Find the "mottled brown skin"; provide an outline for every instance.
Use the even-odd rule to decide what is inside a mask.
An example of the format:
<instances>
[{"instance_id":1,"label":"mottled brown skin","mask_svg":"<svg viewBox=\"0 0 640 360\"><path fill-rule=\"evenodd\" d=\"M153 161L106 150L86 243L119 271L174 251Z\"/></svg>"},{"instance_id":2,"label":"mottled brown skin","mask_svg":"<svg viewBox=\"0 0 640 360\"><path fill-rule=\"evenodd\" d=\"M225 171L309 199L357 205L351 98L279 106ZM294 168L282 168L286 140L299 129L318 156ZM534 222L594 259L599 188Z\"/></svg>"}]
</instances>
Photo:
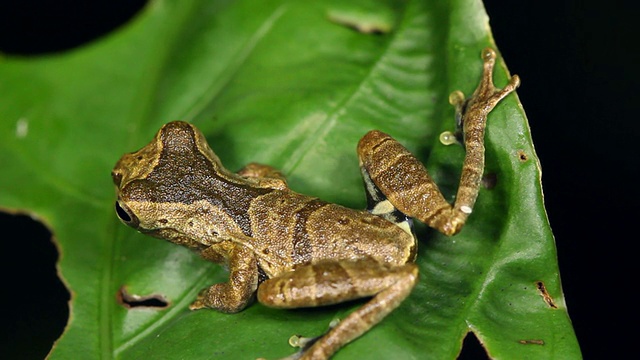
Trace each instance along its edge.
<instances>
[{"instance_id":1,"label":"mottled brown skin","mask_svg":"<svg viewBox=\"0 0 640 360\"><path fill-rule=\"evenodd\" d=\"M213 285L201 292L190 309L213 308L223 312L234 313L246 307L255 294L261 303L275 308L292 308L328 305L364 297L373 297L307 348L292 358L326 359L347 343L361 335L381 320L405 299L416 284L418 271L414 263L417 245L410 229L390 221L377 207L370 212L350 209L289 190L281 173L266 165L250 164L237 173L225 170L197 127L184 122L171 122L162 127L151 142L139 151L124 155L111 172L118 194L115 211L123 222L141 232L191 248L207 260L228 265L230 273L228 282ZM461 113L467 154L456 204L452 206L446 202L422 165L407 150L386 134L370 131L360 142L358 149L365 182L373 183L387 196L380 209L395 208L447 234L454 234L459 231L474 204L484 164L483 134L487 115L497 102L517 87L519 80L515 76L501 92L494 88L491 78L496 53L485 49L485 69L482 82L470 100L462 100L459 95L453 102Z\"/></svg>"}]
</instances>

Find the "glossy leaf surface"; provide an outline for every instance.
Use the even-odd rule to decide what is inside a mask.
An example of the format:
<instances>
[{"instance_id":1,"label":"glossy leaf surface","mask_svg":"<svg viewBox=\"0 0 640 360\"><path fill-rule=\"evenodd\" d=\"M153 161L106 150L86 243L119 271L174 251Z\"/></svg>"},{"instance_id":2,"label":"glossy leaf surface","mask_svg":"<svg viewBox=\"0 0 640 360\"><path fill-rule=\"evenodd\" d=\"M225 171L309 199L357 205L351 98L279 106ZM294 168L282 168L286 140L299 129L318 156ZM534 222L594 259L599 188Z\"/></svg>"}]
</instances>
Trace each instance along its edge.
<instances>
[{"instance_id":1,"label":"glossy leaf surface","mask_svg":"<svg viewBox=\"0 0 640 360\"><path fill-rule=\"evenodd\" d=\"M293 352L286 341L292 334L320 335L334 317L341 317L360 303L318 309L274 310L255 304L239 314L228 315L210 311L190 312L187 307L202 287L225 280L227 273L219 266L205 262L184 248L140 235L120 223L113 212L114 195L109 172L121 154L143 147L163 123L180 118L200 127L225 165L233 170L252 160L282 168L294 190L357 208L365 206L355 149L359 137L374 127L391 134L424 160L430 172L450 199L454 194L464 153L460 146L443 146L438 139L440 132L454 129L453 109L447 102L449 92L458 89L469 95L477 84L481 70L480 50L494 45L481 1L461 0L447 3L411 1L194 1L156 0L127 26L88 46L62 54L32 59L0 58L0 207L28 211L42 219L53 230L62 254L60 272L73 294L69 327L50 354L51 359L84 358L280 358ZM407 301L372 331L340 351L336 359L455 358L467 332L473 331L493 358L579 358L580 352L566 309L560 283L553 236L545 216L539 170L523 108L512 94L491 113L487 134L487 186L482 190L472 217L462 233L451 239L420 227L420 283ZM121 291L139 296L160 295L169 302L167 308L125 307L118 302ZM501 61L494 78L498 86L506 84L507 70Z\"/></svg>"}]
</instances>

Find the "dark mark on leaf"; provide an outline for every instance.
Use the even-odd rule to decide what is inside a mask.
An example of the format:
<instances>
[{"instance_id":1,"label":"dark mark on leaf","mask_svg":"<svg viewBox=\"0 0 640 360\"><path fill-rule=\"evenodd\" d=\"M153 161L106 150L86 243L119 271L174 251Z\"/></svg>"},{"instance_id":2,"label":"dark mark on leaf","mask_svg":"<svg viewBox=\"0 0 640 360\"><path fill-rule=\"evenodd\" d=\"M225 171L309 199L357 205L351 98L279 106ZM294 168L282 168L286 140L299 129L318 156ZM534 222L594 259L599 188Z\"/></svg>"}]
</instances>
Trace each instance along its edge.
<instances>
[{"instance_id":1,"label":"dark mark on leaf","mask_svg":"<svg viewBox=\"0 0 640 360\"><path fill-rule=\"evenodd\" d=\"M483 187L489 190L493 189L496 185L498 180L497 179L497 174L493 173L487 173L482 177L482 181L481 183Z\"/></svg>"},{"instance_id":2,"label":"dark mark on leaf","mask_svg":"<svg viewBox=\"0 0 640 360\"><path fill-rule=\"evenodd\" d=\"M557 309L557 305L555 303L553 299L547 291L545 286L543 282L539 281L535 283L540 294L549 307L554 308L552 309Z\"/></svg>"},{"instance_id":3,"label":"dark mark on leaf","mask_svg":"<svg viewBox=\"0 0 640 360\"><path fill-rule=\"evenodd\" d=\"M519 159L521 162L525 162L528 161L528 155L523 151L525 150L518 150L517 154L518 154Z\"/></svg>"},{"instance_id":4,"label":"dark mark on leaf","mask_svg":"<svg viewBox=\"0 0 640 360\"><path fill-rule=\"evenodd\" d=\"M528 345L532 344L535 345L543 345L545 344L543 340L536 339L532 339L530 340L521 340L517 341L521 344Z\"/></svg>"}]
</instances>

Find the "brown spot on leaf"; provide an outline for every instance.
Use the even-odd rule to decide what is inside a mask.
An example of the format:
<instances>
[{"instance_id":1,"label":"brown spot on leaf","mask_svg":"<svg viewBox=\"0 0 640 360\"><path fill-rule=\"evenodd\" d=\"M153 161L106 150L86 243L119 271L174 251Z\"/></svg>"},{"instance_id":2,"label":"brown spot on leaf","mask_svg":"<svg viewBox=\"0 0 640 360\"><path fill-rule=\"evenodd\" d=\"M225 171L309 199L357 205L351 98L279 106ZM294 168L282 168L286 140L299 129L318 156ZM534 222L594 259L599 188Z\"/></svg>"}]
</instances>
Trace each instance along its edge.
<instances>
[{"instance_id":1,"label":"brown spot on leaf","mask_svg":"<svg viewBox=\"0 0 640 360\"><path fill-rule=\"evenodd\" d=\"M539 281L535 283L540 294L549 307L554 308L552 309L557 309L557 305L555 303L553 299L547 291L545 286L543 282Z\"/></svg>"},{"instance_id":2,"label":"brown spot on leaf","mask_svg":"<svg viewBox=\"0 0 640 360\"><path fill-rule=\"evenodd\" d=\"M169 303L163 295L158 294L148 295L144 296L135 294L131 294L127 291L126 286L122 286L119 290L116 296L118 303L128 309L139 308L146 308L163 309L168 307Z\"/></svg>"},{"instance_id":3,"label":"brown spot on leaf","mask_svg":"<svg viewBox=\"0 0 640 360\"><path fill-rule=\"evenodd\" d=\"M517 341L521 344L528 345L545 345L544 340L538 339L529 339L525 340L521 340Z\"/></svg>"}]
</instances>

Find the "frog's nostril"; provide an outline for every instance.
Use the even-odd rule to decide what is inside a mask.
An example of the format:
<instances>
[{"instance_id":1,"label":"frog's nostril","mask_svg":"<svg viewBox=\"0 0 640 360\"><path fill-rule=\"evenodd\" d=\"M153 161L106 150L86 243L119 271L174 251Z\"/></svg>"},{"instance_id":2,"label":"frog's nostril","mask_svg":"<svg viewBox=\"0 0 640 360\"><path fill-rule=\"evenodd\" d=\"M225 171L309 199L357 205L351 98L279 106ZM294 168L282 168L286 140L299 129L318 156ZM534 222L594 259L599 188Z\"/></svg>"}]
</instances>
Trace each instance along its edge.
<instances>
[{"instance_id":1,"label":"frog's nostril","mask_svg":"<svg viewBox=\"0 0 640 360\"><path fill-rule=\"evenodd\" d=\"M116 201L115 204L116 213L121 220L126 223L130 223L132 220L131 216L130 216L126 210L121 207L118 201Z\"/></svg>"}]
</instances>

